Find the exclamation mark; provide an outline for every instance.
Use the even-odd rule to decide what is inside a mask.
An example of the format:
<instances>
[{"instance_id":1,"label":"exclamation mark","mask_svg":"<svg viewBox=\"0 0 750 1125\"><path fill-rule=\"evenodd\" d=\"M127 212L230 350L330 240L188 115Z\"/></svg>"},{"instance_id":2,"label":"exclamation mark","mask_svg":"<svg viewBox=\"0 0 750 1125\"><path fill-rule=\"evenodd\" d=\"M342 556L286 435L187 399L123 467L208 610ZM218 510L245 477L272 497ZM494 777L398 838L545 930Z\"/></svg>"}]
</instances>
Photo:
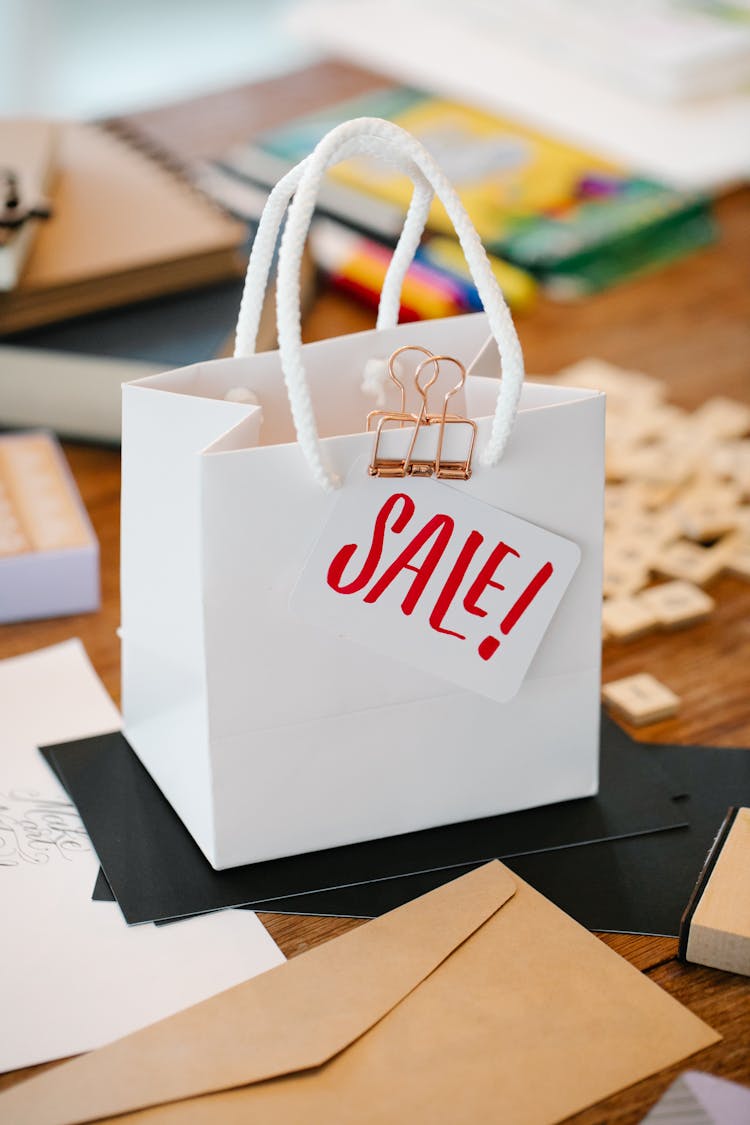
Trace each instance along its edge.
<instances>
[{"instance_id":1,"label":"exclamation mark","mask_svg":"<svg viewBox=\"0 0 750 1125\"><path fill-rule=\"evenodd\" d=\"M513 605L500 624L500 631L503 636L507 636L553 573L552 563L546 562ZM478 645L478 653L483 660L489 660L499 647L501 642L497 636L488 636Z\"/></svg>"}]
</instances>

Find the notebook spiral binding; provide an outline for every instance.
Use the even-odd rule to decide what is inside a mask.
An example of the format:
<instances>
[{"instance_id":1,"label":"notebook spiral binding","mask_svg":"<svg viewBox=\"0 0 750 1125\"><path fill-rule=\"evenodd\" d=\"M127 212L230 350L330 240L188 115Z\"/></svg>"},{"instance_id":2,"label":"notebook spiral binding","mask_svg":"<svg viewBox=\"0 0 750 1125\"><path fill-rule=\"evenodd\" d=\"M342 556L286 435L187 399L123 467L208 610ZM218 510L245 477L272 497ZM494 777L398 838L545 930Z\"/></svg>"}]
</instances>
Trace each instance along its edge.
<instances>
[{"instance_id":1,"label":"notebook spiral binding","mask_svg":"<svg viewBox=\"0 0 750 1125\"><path fill-rule=\"evenodd\" d=\"M176 153L154 139L146 132L130 125L127 121L121 118L113 117L96 122L97 127L110 134L129 147L137 151L166 172L174 180L183 185L185 189L201 199L223 217L237 221L237 216L207 191L203 190L196 181L196 175L189 161L179 157Z\"/></svg>"}]
</instances>

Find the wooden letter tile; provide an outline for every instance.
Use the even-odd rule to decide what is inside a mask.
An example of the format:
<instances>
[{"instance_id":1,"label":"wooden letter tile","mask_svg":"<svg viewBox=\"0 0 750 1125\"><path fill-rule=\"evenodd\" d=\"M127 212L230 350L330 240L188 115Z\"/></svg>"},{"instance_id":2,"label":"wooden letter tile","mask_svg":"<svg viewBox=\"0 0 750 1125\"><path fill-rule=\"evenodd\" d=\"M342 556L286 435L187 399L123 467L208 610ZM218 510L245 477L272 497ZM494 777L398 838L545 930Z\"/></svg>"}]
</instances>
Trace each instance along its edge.
<instances>
[{"instance_id":1,"label":"wooden letter tile","mask_svg":"<svg viewBox=\"0 0 750 1125\"><path fill-rule=\"evenodd\" d=\"M623 528L616 534L608 533L605 543L604 556L604 563L605 571L612 568L619 571L631 570L647 573L655 556L659 549L660 544L651 540L647 537L629 536Z\"/></svg>"},{"instance_id":2,"label":"wooden letter tile","mask_svg":"<svg viewBox=\"0 0 750 1125\"><path fill-rule=\"evenodd\" d=\"M693 422L706 432L719 439L730 438L739 438L745 435L750 429L750 408L739 402L723 397L714 397L703 403L692 415Z\"/></svg>"},{"instance_id":3,"label":"wooden letter tile","mask_svg":"<svg viewBox=\"0 0 750 1125\"><path fill-rule=\"evenodd\" d=\"M646 585L648 580L648 573L646 569L632 566L622 566L615 563L611 564L605 563L603 575L603 594L605 598L613 598L627 596L636 593Z\"/></svg>"},{"instance_id":4,"label":"wooden letter tile","mask_svg":"<svg viewBox=\"0 0 750 1125\"><path fill-rule=\"evenodd\" d=\"M636 484L628 482L620 484L614 483L608 485L605 492L605 523L615 526L623 522L628 522L642 512L641 488Z\"/></svg>"},{"instance_id":5,"label":"wooden letter tile","mask_svg":"<svg viewBox=\"0 0 750 1125\"><path fill-rule=\"evenodd\" d=\"M750 581L750 542L744 541L728 545L725 557L725 570L729 573L737 577Z\"/></svg>"},{"instance_id":6,"label":"wooden letter tile","mask_svg":"<svg viewBox=\"0 0 750 1125\"><path fill-rule=\"evenodd\" d=\"M616 469L621 478L634 479L665 485L679 486L688 480L694 470L697 457L689 447L677 450L661 443L656 443L620 455L617 459Z\"/></svg>"},{"instance_id":7,"label":"wooden letter tile","mask_svg":"<svg viewBox=\"0 0 750 1125\"><path fill-rule=\"evenodd\" d=\"M633 596L608 599L604 604L602 614L603 625L606 636L619 640L630 640L642 636L651 631L657 626L657 618L649 606Z\"/></svg>"},{"instance_id":8,"label":"wooden letter tile","mask_svg":"<svg viewBox=\"0 0 750 1125\"><path fill-rule=\"evenodd\" d=\"M723 442L715 446L711 452L710 463L715 472L724 478L732 479L745 497L750 496L750 439L741 441Z\"/></svg>"},{"instance_id":9,"label":"wooden letter tile","mask_svg":"<svg viewBox=\"0 0 750 1125\"><path fill-rule=\"evenodd\" d=\"M652 613L661 627L671 629L689 626L707 618L715 607L715 602L703 590L691 583L682 581L672 581L643 591L637 599L643 607Z\"/></svg>"},{"instance_id":10,"label":"wooden letter tile","mask_svg":"<svg viewBox=\"0 0 750 1125\"><path fill-rule=\"evenodd\" d=\"M750 808L736 808L730 810L713 845L682 920L679 952L682 959L732 972L750 975L750 895L748 891L748 873L750 869Z\"/></svg>"},{"instance_id":11,"label":"wooden letter tile","mask_svg":"<svg viewBox=\"0 0 750 1125\"><path fill-rule=\"evenodd\" d=\"M604 391L617 407L627 409L636 405L645 408L660 401L665 395L665 386L662 381L642 373L623 369L600 359L591 357L580 361L563 369L559 373L560 380L567 385Z\"/></svg>"},{"instance_id":12,"label":"wooden letter tile","mask_svg":"<svg viewBox=\"0 0 750 1125\"><path fill-rule=\"evenodd\" d=\"M709 549L690 542L679 542L667 547L659 553L655 560L654 569L664 576L704 585L712 580L724 567L725 560L720 550L715 547Z\"/></svg>"},{"instance_id":13,"label":"wooden letter tile","mask_svg":"<svg viewBox=\"0 0 750 1125\"><path fill-rule=\"evenodd\" d=\"M612 711L621 715L632 724L637 726L649 724L671 716L677 712L680 700L672 691L649 674L642 673L603 685L602 694L603 700Z\"/></svg>"},{"instance_id":14,"label":"wooden letter tile","mask_svg":"<svg viewBox=\"0 0 750 1125\"><path fill-rule=\"evenodd\" d=\"M671 511L656 512L648 511L632 513L616 528L618 536L623 540L635 540L648 544L650 548L650 558L661 547L681 537L682 533L680 524Z\"/></svg>"}]
</instances>

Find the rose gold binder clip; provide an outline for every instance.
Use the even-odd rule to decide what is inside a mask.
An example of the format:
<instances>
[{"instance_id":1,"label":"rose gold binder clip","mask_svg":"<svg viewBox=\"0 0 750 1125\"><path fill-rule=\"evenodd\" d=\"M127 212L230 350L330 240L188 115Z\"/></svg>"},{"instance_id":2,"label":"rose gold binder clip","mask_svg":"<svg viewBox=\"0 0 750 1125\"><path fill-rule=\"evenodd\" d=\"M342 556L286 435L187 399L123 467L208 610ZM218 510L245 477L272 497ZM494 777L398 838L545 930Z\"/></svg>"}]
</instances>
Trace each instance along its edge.
<instances>
[{"instance_id":1,"label":"rose gold binder clip","mask_svg":"<svg viewBox=\"0 0 750 1125\"><path fill-rule=\"evenodd\" d=\"M435 356L426 349L415 345L406 345L394 351L388 362L388 371L391 379L400 390L401 411L373 411L367 417L367 431L376 423L373 455L368 471L370 475L382 477L429 476L434 475L438 478L467 480L471 475L471 463L477 432L476 423L471 419L448 413L449 400L464 387L467 372L461 362L447 355ZM406 412L406 389L396 373L394 363L400 354L414 349L427 357L418 365L414 375L414 384L422 403L417 414ZM444 395L442 411L436 414L429 413L428 392L439 376L441 362L453 364L460 370L459 381ZM401 429L408 424L414 427L406 454L401 458L387 458L380 455L380 444L383 431L394 425ZM467 455L463 460L447 460L442 457L446 428L455 424L469 428L469 441ZM437 425L437 444L435 459L414 458L419 433ZM434 365L432 376L422 385L420 378L424 370Z\"/></svg>"}]
</instances>

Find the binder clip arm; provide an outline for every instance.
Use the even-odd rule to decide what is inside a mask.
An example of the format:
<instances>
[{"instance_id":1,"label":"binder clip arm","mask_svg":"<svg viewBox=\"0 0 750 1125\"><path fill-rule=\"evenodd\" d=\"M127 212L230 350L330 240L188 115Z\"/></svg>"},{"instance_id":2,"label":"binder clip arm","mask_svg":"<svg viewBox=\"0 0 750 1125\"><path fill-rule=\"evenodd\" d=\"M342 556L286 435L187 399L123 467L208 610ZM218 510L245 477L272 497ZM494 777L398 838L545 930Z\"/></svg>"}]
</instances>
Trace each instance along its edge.
<instances>
[{"instance_id":1,"label":"binder clip arm","mask_svg":"<svg viewBox=\"0 0 750 1125\"><path fill-rule=\"evenodd\" d=\"M449 400L464 386L466 375L464 366L451 356L434 356L425 349L417 346L404 346L393 353L389 361L389 374L401 391L401 411L373 411L367 417L368 432L377 419L373 454L368 471L369 475L396 478L410 476L430 477L434 474L437 478L467 480L471 475L471 466L477 431L476 423L471 419L448 413ZM419 365L414 375L415 387L423 403L418 414L405 412L405 388L394 372L393 362L399 354L409 350L418 350L427 356ZM452 363L460 369L460 376L457 384L445 394L441 414L429 413L428 392L438 378L440 361ZM380 455L381 435L390 423L402 428L409 423L413 430L407 451L403 458L385 458ZM446 426L461 425L469 427L470 438L466 457L460 460L447 460L442 457ZM434 459L413 458L419 433L438 425L436 455ZM419 379L426 366L433 366L433 374L423 385Z\"/></svg>"},{"instance_id":2,"label":"binder clip arm","mask_svg":"<svg viewBox=\"0 0 750 1125\"><path fill-rule=\"evenodd\" d=\"M415 374L415 383L423 399L426 424L439 426L434 471L437 479L453 479L468 480L471 475L471 466L478 427L473 419L448 413L449 400L463 388L466 378L466 369L460 361L447 355L431 356L420 364ZM459 380L444 396L442 412L438 414L428 414L427 409L427 392L436 380L438 363L442 361L452 364L459 368ZM470 436L466 457L460 460L445 460L442 456L446 426L461 425L469 428ZM419 378L423 368L434 363L437 371L423 387L420 383Z\"/></svg>"}]
</instances>

